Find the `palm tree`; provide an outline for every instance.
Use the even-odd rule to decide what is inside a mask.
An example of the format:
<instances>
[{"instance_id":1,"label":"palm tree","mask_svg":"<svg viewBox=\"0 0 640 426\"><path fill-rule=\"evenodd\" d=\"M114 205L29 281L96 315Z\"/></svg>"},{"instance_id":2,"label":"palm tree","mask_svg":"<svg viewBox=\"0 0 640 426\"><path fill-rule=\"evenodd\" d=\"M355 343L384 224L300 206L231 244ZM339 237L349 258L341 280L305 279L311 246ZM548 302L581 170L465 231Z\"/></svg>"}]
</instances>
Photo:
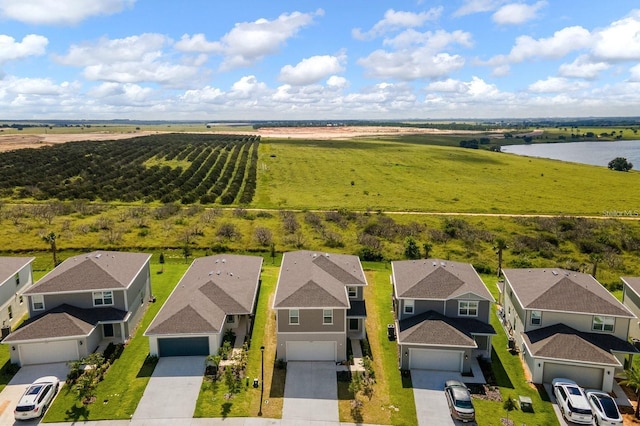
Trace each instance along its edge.
<instances>
[{"instance_id":1,"label":"palm tree","mask_svg":"<svg viewBox=\"0 0 640 426\"><path fill-rule=\"evenodd\" d=\"M501 276L502 266L502 260L503 250L507 249L508 247L506 243L505 239L499 237L495 239L494 250L495 250L498 257L498 267L497 276L499 277Z\"/></svg>"},{"instance_id":2,"label":"palm tree","mask_svg":"<svg viewBox=\"0 0 640 426\"><path fill-rule=\"evenodd\" d=\"M44 242L47 242L50 246L52 252L54 267L58 265L57 254L57 248L56 241L58 236L55 234L56 233L52 231L47 234L41 237Z\"/></svg>"},{"instance_id":3,"label":"palm tree","mask_svg":"<svg viewBox=\"0 0 640 426\"><path fill-rule=\"evenodd\" d=\"M637 401L635 413L635 418L640 418L640 371L632 368L625 370L626 378L619 383L631 387L636 393L637 397Z\"/></svg>"}]
</instances>

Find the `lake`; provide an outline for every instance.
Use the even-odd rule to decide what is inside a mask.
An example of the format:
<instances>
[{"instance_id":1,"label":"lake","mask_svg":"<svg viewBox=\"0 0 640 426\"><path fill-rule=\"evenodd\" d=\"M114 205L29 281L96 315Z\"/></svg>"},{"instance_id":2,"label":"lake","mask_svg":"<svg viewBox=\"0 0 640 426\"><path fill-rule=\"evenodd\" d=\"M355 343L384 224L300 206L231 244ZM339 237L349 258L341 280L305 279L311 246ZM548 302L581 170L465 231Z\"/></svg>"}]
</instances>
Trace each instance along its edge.
<instances>
[{"instance_id":1,"label":"lake","mask_svg":"<svg viewBox=\"0 0 640 426\"><path fill-rule=\"evenodd\" d=\"M501 151L519 155L546 158L606 167L611 160L617 157L624 157L634 165L634 169L640 169L640 140L626 140L624 141L596 142L547 143L543 143L526 145L517 145L503 146Z\"/></svg>"}]
</instances>

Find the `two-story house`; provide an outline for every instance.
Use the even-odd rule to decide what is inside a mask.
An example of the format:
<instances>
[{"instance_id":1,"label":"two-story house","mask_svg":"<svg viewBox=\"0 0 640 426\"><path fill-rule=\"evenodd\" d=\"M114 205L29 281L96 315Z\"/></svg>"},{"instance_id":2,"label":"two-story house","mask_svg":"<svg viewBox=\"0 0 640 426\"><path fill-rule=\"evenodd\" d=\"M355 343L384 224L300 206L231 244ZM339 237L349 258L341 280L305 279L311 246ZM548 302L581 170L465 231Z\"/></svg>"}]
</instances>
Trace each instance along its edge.
<instances>
[{"instance_id":1,"label":"two-story house","mask_svg":"<svg viewBox=\"0 0 640 426\"><path fill-rule=\"evenodd\" d=\"M127 340L140 320L151 296L151 288L149 262L151 254L104 251L97 251L72 257L66 260L23 293L28 305L30 318L2 342L10 346L11 362L21 365L68 361L83 358L107 342L121 343Z\"/></svg>"},{"instance_id":2,"label":"two-story house","mask_svg":"<svg viewBox=\"0 0 640 426\"><path fill-rule=\"evenodd\" d=\"M491 358L491 337L497 333L489 323L491 308L494 299L471 264L433 259L392 261L393 304L395 313L400 369L423 369L467 372L471 371L472 358L479 356Z\"/></svg>"},{"instance_id":3,"label":"two-story house","mask_svg":"<svg viewBox=\"0 0 640 426\"><path fill-rule=\"evenodd\" d=\"M503 314L506 326L516 347L520 351L534 383L549 383L556 377L573 379L582 386L611 392L615 373L623 369L625 357L638 351L627 341L631 323L637 321L636 316L594 278L588 274L554 268L539 269L504 269L505 287Z\"/></svg>"},{"instance_id":4,"label":"two-story house","mask_svg":"<svg viewBox=\"0 0 640 426\"><path fill-rule=\"evenodd\" d=\"M640 318L640 277L621 277L623 284L623 295L622 302L636 317ZM631 320L629 328L629 337L637 341L640 340L640 320Z\"/></svg>"},{"instance_id":5,"label":"two-story house","mask_svg":"<svg viewBox=\"0 0 640 426\"><path fill-rule=\"evenodd\" d=\"M33 283L32 268L31 264L35 258L31 257L0 257L0 322L4 335L26 314L28 310L22 294Z\"/></svg>"},{"instance_id":6,"label":"two-story house","mask_svg":"<svg viewBox=\"0 0 640 426\"><path fill-rule=\"evenodd\" d=\"M344 361L347 357L347 338L362 339L365 334L365 323L366 313L363 290L367 283L359 258L351 255L305 251L295 251L284 254L277 285L273 306L276 312L277 332L277 358L287 361Z\"/></svg>"},{"instance_id":7,"label":"two-story house","mask_svg":"<svg viewBox=\"0 0 640 426\"><path fill-rule=\"evenodd\" d=\"M237 343L242 346L245 336L250 334L252 317L255 312L263 258L256 256L234 255L224 254L195 259L173 291L144 334L149 338L150 354L157 356L178 356L215 355L222 342L226 330L233 330Z\"/></svg>"}]
</instances>

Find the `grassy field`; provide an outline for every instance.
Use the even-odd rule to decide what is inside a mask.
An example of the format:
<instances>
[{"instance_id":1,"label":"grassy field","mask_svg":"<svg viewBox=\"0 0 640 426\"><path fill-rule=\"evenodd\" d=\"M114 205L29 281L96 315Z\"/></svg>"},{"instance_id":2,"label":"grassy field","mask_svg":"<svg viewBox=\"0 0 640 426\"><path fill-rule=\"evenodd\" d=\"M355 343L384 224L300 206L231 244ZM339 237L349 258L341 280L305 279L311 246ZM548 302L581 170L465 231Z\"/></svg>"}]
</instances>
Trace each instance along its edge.
<instances>
[{"instance_id":1,"label":"grassy field","mask_svg":"<svg viewBox=\"0 0 640 426\"><path fill-rule=\"evenodd\" d=\"M519 157L515 155L442 146L434 146L391 139L363 139L347 141L263 140L260 146L257 193L252 206L265 208L330 209L344 208L358 210L499 213L599 215L604 211L636 209L640 206L640 192L626 190L640 184L640 172L614 172L601 167L565 163L559 161Z\"/></svg>"}]
</instances>

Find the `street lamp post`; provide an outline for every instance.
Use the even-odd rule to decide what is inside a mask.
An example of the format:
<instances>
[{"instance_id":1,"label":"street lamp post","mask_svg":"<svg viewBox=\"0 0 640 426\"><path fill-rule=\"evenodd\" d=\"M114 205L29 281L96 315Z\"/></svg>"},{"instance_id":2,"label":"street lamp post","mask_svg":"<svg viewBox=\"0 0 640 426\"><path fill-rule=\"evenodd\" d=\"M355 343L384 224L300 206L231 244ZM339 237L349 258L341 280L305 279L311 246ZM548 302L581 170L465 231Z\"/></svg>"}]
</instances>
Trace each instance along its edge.
<instances>
[{"instance_id":1,"label":"street lamp post","mask_svg":"<svg viewBox=\"0 0 640 426\"><path fill-rule=\"evenodd\" d=\"M260 347L261 353L261 389L260 402L260 406L258 414L258 416L262 416L263 395L264 389L264 352L265 348L264 345Z\"/></svg>"}]
</instances>

